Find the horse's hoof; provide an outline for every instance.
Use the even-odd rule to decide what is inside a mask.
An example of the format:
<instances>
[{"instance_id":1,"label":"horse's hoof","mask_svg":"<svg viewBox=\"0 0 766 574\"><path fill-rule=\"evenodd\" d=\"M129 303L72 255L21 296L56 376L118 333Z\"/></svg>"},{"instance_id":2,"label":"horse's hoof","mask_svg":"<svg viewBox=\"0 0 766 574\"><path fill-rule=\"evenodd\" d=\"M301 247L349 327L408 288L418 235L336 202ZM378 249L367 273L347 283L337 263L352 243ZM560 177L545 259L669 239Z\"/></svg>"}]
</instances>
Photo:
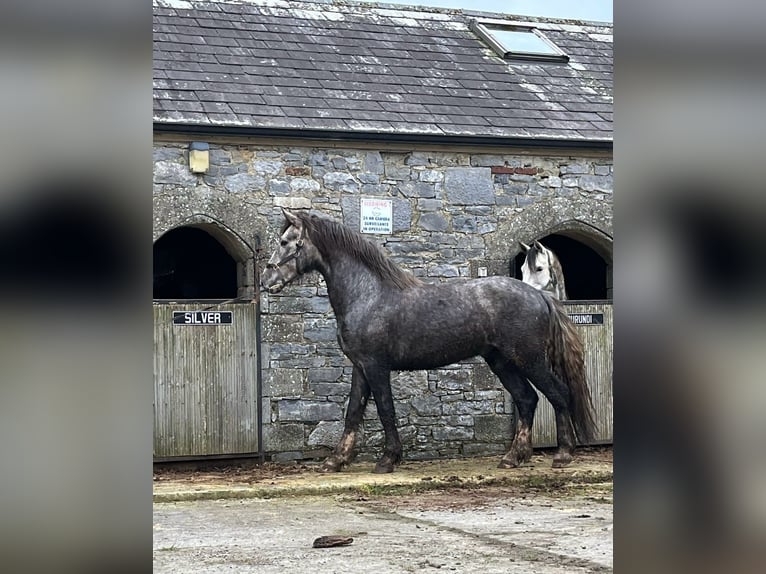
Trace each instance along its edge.
<instances>
[{"instance_id":1,"label":"horse's hoof","mask_svg":"<svg viewBox=\"0 0 766 574\"><path fill-rule=\"evenodd\" d=\"M339 472L343 465L341 462L335 460L331 460L327 459L321 464L319 468L319 472L326 473L330 473Z\"/></svg>"},{"instance_id":2,"label":"horse's hoof","mask_svg":"<svg viewBox=\"0 0 766 574\"><path fill-rule=\"evenodd\" d=\"M512 468L516 468L520 465L518 461L507 460L505 459L501 459L500 463L498 464L498 468L502 468L507 469Z\"/></svg>"},{"instance_id":3,"label":"horse's hoof","mask_svg":"<svg viewBox=\"0 0 766 574\"><path fill-rule=\"evenodd\" d=\"M373 471L376 474L381 474L392 473L394 470L394 465L388 462L384 463L378 462L375 467Z\"/></svg>"},{"instance_id":4,"label":"horse's hoof","mask_svg":"<svg viewBox=\"0 0 766 574\"><path fill-rule=\"evenodd\" d=\"M553 456L552 468L562 468L568 466L572 462L573 458L571 454L565 453L559 453Z\"/></svg>"}]
</instances>

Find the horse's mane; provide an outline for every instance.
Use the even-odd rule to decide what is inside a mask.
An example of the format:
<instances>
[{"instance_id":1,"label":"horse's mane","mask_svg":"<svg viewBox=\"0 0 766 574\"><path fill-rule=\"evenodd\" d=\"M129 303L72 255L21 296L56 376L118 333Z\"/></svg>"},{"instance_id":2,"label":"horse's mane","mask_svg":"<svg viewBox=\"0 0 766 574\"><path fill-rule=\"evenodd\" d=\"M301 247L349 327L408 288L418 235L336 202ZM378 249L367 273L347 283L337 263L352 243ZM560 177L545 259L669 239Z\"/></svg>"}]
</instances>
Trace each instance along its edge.
<instances>
[{"instance_id":1,"label":"horse's mane","mask_svg":"<svg viewBox=\"0 0 766 574\"><path fill-rule=\"evenodd\" d=\"M303 213L296 213L304 225L305 232L311 241L321 253L325 254L339 250L348 254L363 263L383 281L401 289L423 285L422 281L409 272L401 268L385 255L377 245L367 240L357 232L332 220ZM283 230L290 226L288 222Z\"/></svg>"}]
</instances>

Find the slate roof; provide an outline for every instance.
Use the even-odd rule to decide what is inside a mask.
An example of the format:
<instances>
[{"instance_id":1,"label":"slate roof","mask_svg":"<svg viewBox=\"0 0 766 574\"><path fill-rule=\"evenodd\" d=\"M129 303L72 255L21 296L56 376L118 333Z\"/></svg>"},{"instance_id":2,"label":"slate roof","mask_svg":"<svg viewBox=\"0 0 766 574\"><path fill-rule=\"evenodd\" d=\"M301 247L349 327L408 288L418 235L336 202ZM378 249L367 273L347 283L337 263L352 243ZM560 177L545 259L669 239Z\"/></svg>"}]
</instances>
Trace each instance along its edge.
<instances>
[{"instance_id":1,"label":"slate roof","mask_svg":"<svg viewBox=\"0 0 766 574\"><path fill-rule=\"evenodd\" d=\"M612 139L612 24L532 18L454 10L362 3L345 0L286 1L282 0L154 0L154 128L171 130L177 127L240 128L249 134L262 130L363 134L378 133L428 137L514 139L609 145ZM490 18L534 25L571 57L568 63L509 62L502 59L468 27L473 18Z\"/></svg>"}]
</instances>

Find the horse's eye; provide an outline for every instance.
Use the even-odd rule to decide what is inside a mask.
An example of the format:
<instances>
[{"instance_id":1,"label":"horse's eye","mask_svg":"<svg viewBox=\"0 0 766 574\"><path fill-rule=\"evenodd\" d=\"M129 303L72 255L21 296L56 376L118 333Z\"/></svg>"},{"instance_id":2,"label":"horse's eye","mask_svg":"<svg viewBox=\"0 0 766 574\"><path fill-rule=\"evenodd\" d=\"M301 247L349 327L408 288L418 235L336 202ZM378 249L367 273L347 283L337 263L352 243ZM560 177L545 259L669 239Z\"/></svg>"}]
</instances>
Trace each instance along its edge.
<instances>
[{"instance_id":1,"label":"horse's eye","mask_svg":"<svg viewBox=\"0 0 766 574\"><path fill-rule=\"evenodd\" d=\"M543 271L543 267L542 266L538 266L536 269L537 272L541 272Z\"/></svg>"},{"instance_id":2,"label":"horse's eye","mask_svg":"<svg viewBox=\"0 0 766 574\"><path fill-rule=\"evenodd\" d=\"M281 240L280 243L281 246L284 247L289 243L285 240Z\"/></svg>"}]
</instances>

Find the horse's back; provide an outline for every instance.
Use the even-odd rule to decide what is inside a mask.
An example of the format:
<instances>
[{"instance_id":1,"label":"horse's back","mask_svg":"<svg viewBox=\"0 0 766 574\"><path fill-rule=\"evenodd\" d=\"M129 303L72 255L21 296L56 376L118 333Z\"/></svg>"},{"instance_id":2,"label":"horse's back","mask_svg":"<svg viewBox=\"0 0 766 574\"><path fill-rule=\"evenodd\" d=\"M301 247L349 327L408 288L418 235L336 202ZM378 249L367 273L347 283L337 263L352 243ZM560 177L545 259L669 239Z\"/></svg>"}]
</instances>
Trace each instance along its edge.
<instances>
[{"instance_id":1,"label":"horse's back","mask_svg":"<svg viewBox=\"0 0 766 574\"><path fill-rule=\"evenodd\" d=\"M375 323L380 325L379 320L385 317L382 328L378 329L382 346L386 346L393 367L397 369L417 369L441 366L479 355L483 355L495 348L526 348L539 344L547 330L547 305L538 290L510 277L492 277L488 278L455 280L403 290L398 294L396 303L387 310L383 308Z\"/></svg>"}]
</instances>

